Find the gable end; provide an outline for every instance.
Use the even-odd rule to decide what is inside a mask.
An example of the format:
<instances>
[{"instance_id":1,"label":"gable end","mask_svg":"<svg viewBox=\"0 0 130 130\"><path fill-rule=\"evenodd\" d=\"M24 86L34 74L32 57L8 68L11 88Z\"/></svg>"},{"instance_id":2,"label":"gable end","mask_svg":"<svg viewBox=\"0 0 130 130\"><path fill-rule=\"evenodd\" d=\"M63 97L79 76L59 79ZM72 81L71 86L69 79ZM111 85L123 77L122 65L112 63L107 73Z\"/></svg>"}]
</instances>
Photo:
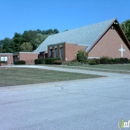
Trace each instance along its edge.
<instances>
[{"instance_id":1,"label":"gable end","mask_svg":"<svg viewBox=\"0 0 130 130\"><path fill-rule=\"evenodd\" d=\"M117 20L116 18L113 22L113 23L110 24L110 25L104 32L96 41L92 46L87 52L88 53L92 50L95 45L101 40L103 36L107 33L109 29L115 29L121 38L124 42L130 51L130 44L123 31L120 26L118 21Z\"/></svg>"}]
</instances>

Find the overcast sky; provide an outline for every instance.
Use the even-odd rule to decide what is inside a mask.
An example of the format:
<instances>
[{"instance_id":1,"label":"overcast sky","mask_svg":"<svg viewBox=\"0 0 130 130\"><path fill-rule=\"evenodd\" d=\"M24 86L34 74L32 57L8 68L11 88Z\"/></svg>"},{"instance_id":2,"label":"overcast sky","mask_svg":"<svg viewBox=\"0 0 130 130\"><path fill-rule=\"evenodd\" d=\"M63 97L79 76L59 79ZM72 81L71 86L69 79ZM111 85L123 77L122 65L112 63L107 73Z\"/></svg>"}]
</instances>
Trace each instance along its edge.
<instances>
[{"instance_id":1,"label":"overcast sky","mask_svg":"<svg viewBox=\"0 0 130 130\"><path fill-rule=\"evenodd\" d=\"M77 28L91 24L115 18L117 18L120 23L129 19L130 19L130 0L0 0L0 39L4 39L6 37L12 38L13 37L15 32L21 33L21 34L26 30L34 30L39 29L43 30L52 29L57 29L61 32L67 29L69 29L68 30Z\"/></svg>"}]
</instances>

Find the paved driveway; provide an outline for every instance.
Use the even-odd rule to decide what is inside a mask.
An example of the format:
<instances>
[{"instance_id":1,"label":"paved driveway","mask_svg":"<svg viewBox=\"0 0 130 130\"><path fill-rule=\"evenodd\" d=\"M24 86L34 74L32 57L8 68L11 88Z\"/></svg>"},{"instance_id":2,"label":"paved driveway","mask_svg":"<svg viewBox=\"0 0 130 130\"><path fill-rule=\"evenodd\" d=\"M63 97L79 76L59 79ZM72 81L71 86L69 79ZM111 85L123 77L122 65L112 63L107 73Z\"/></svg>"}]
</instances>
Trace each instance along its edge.
<instances>
[{"instance_id":1,"label":"paved driveway","mask_svg":"<svg viewBox=\"0 0 130 130\"><path fill-rule=\"evenodd\" d=\"M0 90L0 130L119 130L118 126L118 122L122 119L126 121L130 120L130 75L126 74L119 74L99 72L78 70L66 69L62 69L59 71L74 71L84 73L91 73L109 76L107 77L82 80L66 81L61 82L47 83L28 85L15 86L9 87L1 87ZM59 69L54 67L50 68L46 67L42 67L42 69ZM27 65L23 67L28 67Z\"/></svg>"}]
</instances>

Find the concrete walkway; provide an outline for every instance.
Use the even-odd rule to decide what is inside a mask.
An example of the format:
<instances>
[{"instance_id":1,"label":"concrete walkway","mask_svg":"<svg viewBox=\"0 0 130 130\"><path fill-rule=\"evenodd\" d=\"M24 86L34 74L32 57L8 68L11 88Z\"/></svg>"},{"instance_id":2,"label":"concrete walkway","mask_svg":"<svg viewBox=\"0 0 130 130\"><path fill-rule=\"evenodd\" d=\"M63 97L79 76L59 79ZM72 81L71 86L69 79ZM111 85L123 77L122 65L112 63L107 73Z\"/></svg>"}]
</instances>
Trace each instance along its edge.
<instances>
[{"instance_id":1,"label":"concrete walkway","mask_svg":"<svg viewBox=\"0 0 130 130\"><path fill-rule=\"evenodd\" d=\"M130 74L123 74L113 73L82 70L67 69L54 67L40 66L23 66L26 67L33 68L54 70L72 72L103 75L108 76L108 77L89 79L78 80L58 82L46 83L37 84L6 87L0 87L0 130L119 130L118 126L123 118L126 121L130 120ZM14 67L24 67L22 66L11 66Z\"/></svg>"}]
</instances>

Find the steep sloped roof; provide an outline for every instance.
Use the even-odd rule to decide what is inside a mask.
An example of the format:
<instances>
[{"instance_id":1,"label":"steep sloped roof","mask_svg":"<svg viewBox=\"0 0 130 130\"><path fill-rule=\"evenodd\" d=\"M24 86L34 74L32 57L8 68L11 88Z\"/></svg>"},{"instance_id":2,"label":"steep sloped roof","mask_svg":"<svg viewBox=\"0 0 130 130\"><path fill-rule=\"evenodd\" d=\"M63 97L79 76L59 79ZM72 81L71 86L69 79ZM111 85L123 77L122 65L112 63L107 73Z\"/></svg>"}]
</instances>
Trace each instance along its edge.
<instances>
[{"instance_id":1,"label":"steep sloped roof","mask_svg":"<svg viewBox=\"0 0 130 130\"><path fill-rule=\"evenodd\" d=\"M85 51L88 51L102 35L106 32L116 19L112 19L107 21L102 22L87 26L83 27L68 31L52 35L47 37L45 41L42 43L41 44L34 52L38 52L47 51L47 46L51 44L55 44L64 42L69 43L83 45L87 46L87 50Z\"/></svg>"}]
</instances>

